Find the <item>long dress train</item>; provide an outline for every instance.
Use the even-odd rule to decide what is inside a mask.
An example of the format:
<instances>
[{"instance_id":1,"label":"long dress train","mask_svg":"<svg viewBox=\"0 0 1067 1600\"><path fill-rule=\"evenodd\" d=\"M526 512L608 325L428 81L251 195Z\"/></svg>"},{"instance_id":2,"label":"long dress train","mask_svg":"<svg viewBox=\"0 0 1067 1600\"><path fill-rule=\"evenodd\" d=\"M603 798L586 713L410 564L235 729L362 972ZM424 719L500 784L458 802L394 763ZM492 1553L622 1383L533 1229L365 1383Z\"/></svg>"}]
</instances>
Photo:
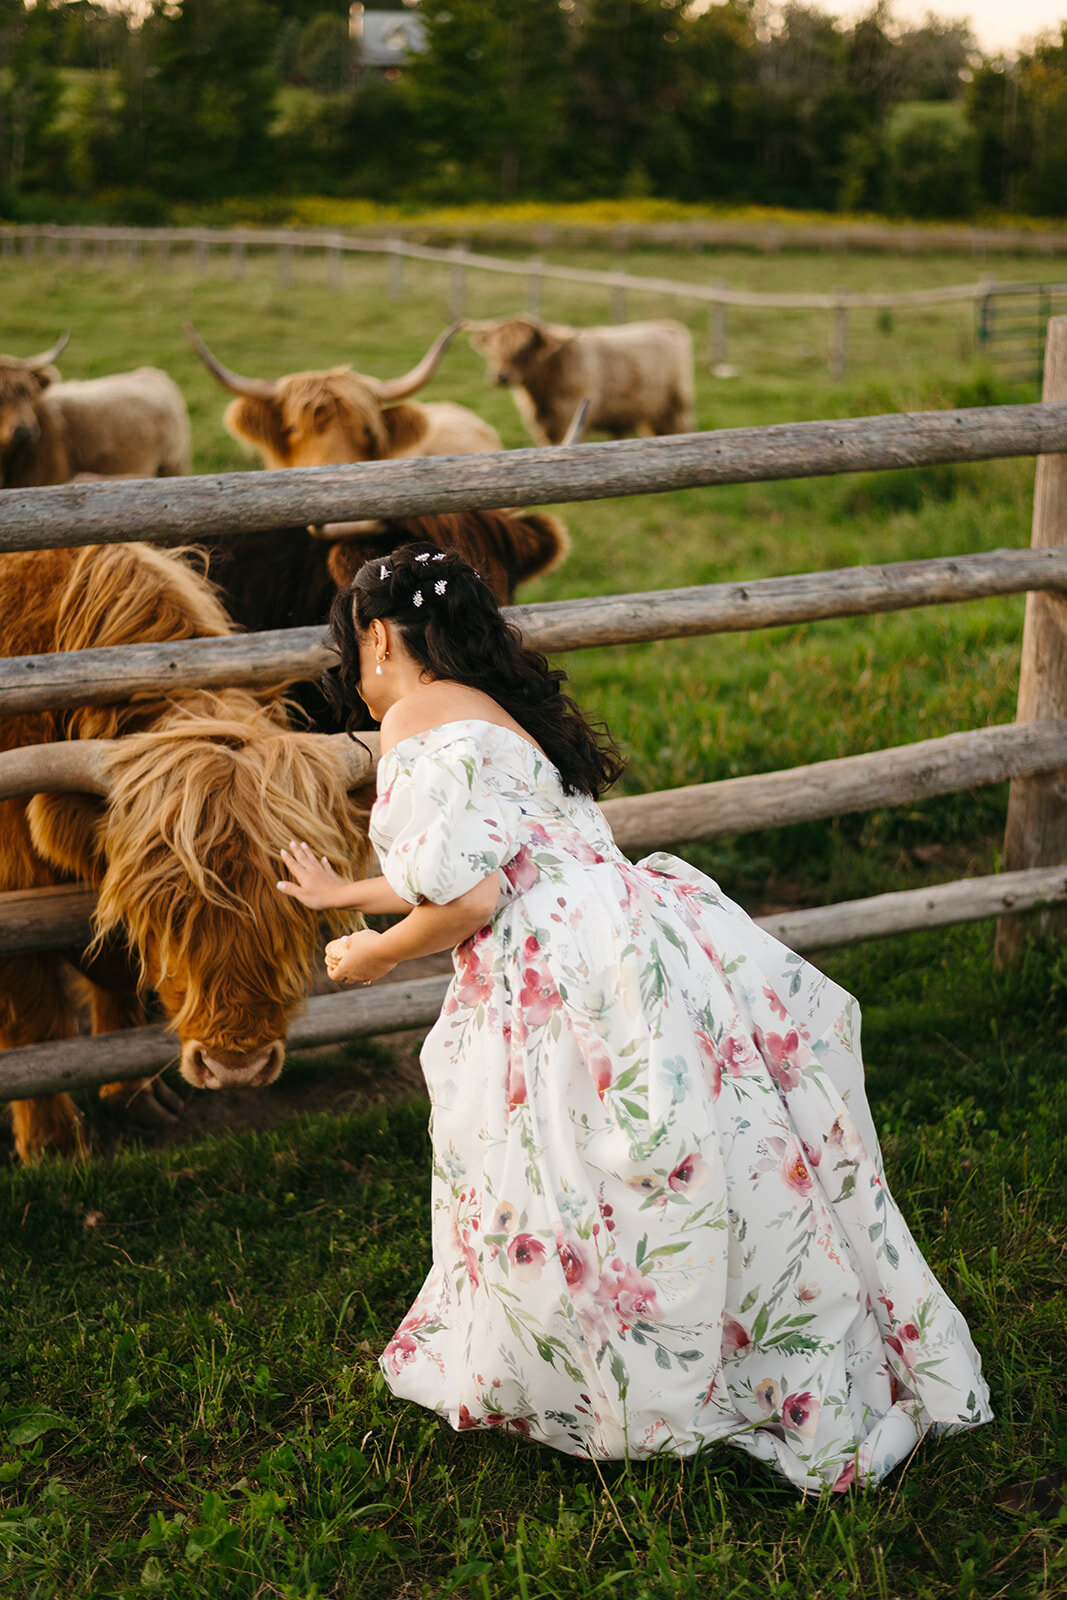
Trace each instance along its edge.
<instances>
[{"instance_id":1,"label":"long dress train","mask_svg":"<svg viewBox=\"0 0 1067 1600\"><path fill-rule=\"evenodd\" d=\"M393 1392L435 1410L459 1429L504 1427L575 1455L614 1458L693 1452L705 1442L727 1439L810 1491L879 1479L927 1434L959 1431L989 1419L988 1392L964 1320L928 1267L888 1191L863 1083L857 1004L844 990L763 932L702 873L662 852L631 865L616 848L598 806L563 792L555 767L525 738L490 723L465 719L401 741L382 760L370 830L390 884L406 901L448 902L499 869L504 893L490 924L455 951L455 976L421 1058L432 1106L432 1270L380 1361Z\"/></svg>"}]
</instances>

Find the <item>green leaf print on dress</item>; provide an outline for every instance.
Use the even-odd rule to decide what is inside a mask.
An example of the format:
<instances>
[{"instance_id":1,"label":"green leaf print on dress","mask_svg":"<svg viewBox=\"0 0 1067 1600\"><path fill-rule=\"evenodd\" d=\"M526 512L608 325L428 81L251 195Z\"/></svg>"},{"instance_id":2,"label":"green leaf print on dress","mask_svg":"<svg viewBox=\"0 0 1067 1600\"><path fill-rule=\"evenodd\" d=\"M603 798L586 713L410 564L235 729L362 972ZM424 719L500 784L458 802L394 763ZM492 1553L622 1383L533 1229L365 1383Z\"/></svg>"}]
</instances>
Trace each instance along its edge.
<instances>
[{"instance_id":1,"label":"green leaf print on dress","mask_svg":"<svg viewBox=\"0 0 1067 1600\"><path fill-rule=\"evenodd\" d=\"M370 831L388 881L406 901L445 903L498 872L503 892L491 922L454 952L454 978L421 1058L433 1109L432 1265L418 1297L380 1359L394 1393L434 1409L457 1429L500 1428L577 1455L613 1458L690 1452L719 1439L761 1458L806 1492L880 1479L926 1435L970 1428L989 1418L988 1392L964 1321L922 1257L888 1191L864 1089L856 1001L762 931L703 874L662 852L632 865L618 851L595 803L563 792L554 766L523 736L484 721L458 721L399 742L381 761Z\"/></svg>"}]
</instances>

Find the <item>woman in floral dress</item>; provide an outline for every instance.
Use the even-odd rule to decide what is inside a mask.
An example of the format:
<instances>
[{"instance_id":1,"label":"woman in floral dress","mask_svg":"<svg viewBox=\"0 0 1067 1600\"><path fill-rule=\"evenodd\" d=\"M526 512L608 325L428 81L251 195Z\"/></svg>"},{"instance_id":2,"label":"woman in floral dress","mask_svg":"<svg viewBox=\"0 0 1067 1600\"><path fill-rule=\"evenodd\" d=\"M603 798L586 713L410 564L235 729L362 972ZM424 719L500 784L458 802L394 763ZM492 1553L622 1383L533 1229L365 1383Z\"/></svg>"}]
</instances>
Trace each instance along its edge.
<instances>
[{"instance_id":1,"label":"woman in floral dress","mask_svg":"<svg viewBox=\"0 0 1067 1600\"><path fill-rule=\"evenodd\" d=\"M722 1439L769 1463L804 1491L877 1481L930 1433L956 1432L989 1419L988 1391L963 1318L928 1268L887 1188L864 1088L856 1001L757 926L707 876L661 852L632 865L618 851L595 798L619 773L618 753L560 690L561 675L523 646L483 583L457 556L413 544L363 567L334 607L332 692L356 722L362 701L381 725L382 751L371 831L385 877L346 885L302 845L290 845L282 890L314 905L406 914L385 932L357 931L327 948L328 969L339 982L372 981L410 957L452 947L456 973L421 1057L432 1106L432 1270L380 1361L394 1393L433 1409L458 1429L503 1428L576 1455L609 1458L688 1453Z\"/></svg>"}]
</instances>

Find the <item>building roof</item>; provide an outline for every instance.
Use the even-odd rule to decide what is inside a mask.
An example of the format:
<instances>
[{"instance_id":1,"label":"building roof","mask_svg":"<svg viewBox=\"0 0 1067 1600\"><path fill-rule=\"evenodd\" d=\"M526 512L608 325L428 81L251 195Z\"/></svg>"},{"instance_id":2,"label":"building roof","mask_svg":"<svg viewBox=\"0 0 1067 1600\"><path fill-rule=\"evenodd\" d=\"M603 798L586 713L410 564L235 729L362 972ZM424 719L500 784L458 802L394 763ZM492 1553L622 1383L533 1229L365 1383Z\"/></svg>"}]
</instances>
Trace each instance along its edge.
<instances>
[{"instance_id":1,"label":"building roof","mask_svg":"<svg viewBox=\"0 0 1067 1600\"><path fill-rule=\"evenodd\" d=\"M364 66L383 68L400 66L412 55L425 49L425 30L423 21L419 16L408 10L379 11L353 7L353 33L359 43L361 60Z\"/></svg>"}]
</instances>

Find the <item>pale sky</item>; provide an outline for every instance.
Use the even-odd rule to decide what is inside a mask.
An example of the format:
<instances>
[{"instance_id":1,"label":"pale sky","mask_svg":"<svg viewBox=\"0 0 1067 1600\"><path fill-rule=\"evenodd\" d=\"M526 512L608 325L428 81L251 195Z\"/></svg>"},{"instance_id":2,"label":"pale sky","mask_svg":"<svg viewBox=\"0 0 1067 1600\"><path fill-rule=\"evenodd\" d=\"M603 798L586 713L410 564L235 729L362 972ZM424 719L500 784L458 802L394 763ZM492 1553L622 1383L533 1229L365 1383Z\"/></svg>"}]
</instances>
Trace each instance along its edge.
<instances>
[{"instance_id":1,"label":"pale sky","mask_svg":"<svg viewBox=\"0 0 1067 1600\"><path fill-rule=\"evenodd\" d=\"M1046 31L1059 32L1059 25L1067 20L1067 0L896 0L893 9L895 16L905 24L920 23L929 11L943 21L968 20L981 48L990 53L1013 53L1019 46L1031 43L1036 35ZM847 21L871 11L871 0L816 0L818 7Z\"/></svg>"}]
</instances>

